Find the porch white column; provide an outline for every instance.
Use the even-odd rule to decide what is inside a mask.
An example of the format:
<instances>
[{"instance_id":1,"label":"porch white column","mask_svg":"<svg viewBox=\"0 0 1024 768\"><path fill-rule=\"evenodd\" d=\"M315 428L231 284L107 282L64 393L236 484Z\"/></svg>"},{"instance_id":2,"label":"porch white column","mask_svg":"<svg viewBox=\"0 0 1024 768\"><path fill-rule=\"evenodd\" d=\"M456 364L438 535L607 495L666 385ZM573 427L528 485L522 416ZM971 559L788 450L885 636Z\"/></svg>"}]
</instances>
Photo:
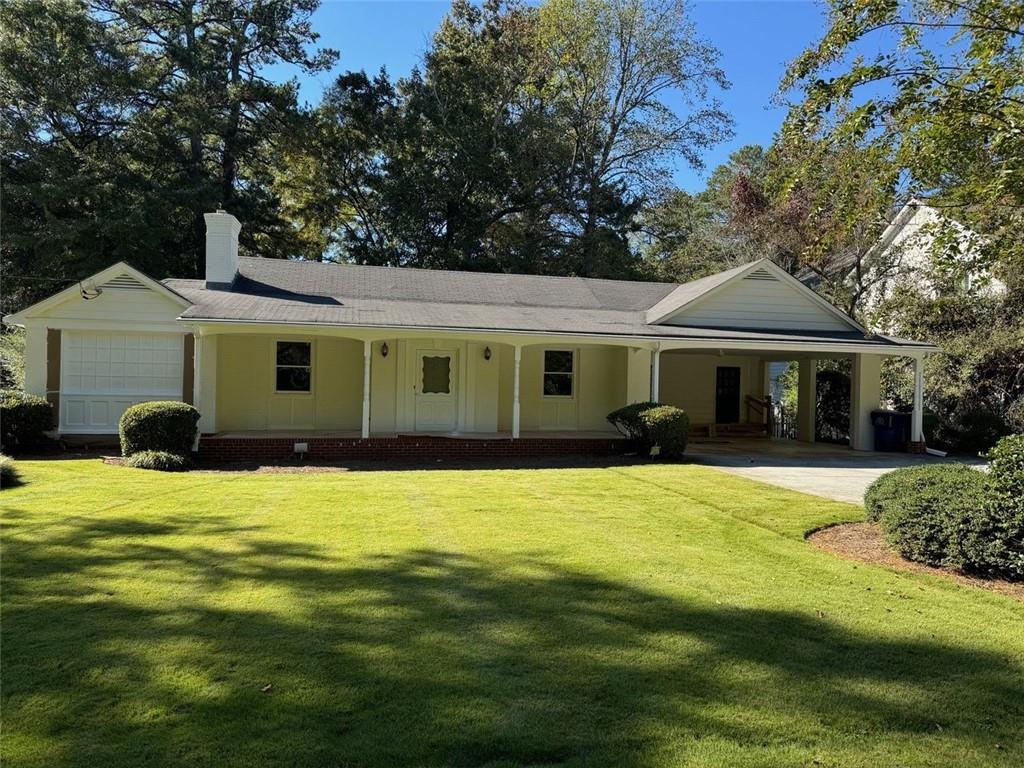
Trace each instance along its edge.
<instances>
[{"instance_id":1,"label":"porch white column","mask_svg":"<svg viewBox=\"0 0 1024 768\"><path fill-rule=\"evenodd\" d=\"M869 451L874 450L874 437L871 419L871 411L879 407L881 399L880 388L881 356L870 354L855 354L853 362L851 388L850 417L850 445L854 450Z\"/></svg>"},{"instance_id":2,"label":"porch white column","mask_svg":"<svg viewBox=\"0 0 1024 768\"><path fill-rule=\"evenodd\" d=\"M815 436L816 408L816 375L817 361L813 359L805 359L798 362L798 392L797 415L798 439L805 442L814 442Z\"/></svg>"},{"instance_id":3,"label":"porch white column","mask_svg":"<svg viewBox=\"0 0 1024 768\"><path fill-rule=\"evenodd\" d=\"M924 363L923 357L914 357L914 385L913 406L911 428L911 443L920 443L924 442L923 431L923 423Z\"/></svg>"},{"instance_id":4,"label":"porch white column","mask_svg":"<svg viewBox=\"0 0 1024 768\"><path fill-rule=\"evenodd\" d=\"M514 369L513 392L512 434L512 439L518 439L520 436L520 378L521 356L521 347L517 345L514 348Z\"/></svg>"},{"instance_id":5,"label":"porch white column","mask_svg":"<svg viewBox=\"0 0 1024 768\"><path fill-rule=\"evenodd\" d=\"M372 344L369 340L364 342L363 395L361 429L361 437L364 439L368 438L370 433L370 412L371 402L370 397Z\"/></svg>"},{"instance_id":6,"label":"porch white column","mask_svg":"<svg viewBox=\"0 0 1024 768\"><path fill-rule=\"evenodd\" d=\"M208 434L216 432L217 357L218 336L202 334L198 329L194 332L193 395L196 409L201 413L198 428L199 434Z\"/></svg>"},{"instance_id":7,"label":"porch white column","mask_svg":"<svg viewBox=\"0 0 1024 768\"><path fill-rule=\"evenodd\" d=\"M660 357L661 351L660 347L656 347L652 353L651 376L651 382L650 393L652 402L659 402L660 392Z\"/></svg>"}]
</instances>

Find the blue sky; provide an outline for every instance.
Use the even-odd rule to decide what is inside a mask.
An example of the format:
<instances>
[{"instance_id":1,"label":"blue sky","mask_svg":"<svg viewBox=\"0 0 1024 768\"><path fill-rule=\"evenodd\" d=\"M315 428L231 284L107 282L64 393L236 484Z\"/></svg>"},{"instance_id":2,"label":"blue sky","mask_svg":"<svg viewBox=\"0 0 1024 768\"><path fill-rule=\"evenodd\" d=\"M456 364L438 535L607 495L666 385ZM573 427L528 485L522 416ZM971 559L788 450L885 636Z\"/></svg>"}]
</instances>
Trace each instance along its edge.
<instances>
[{"instance_id":1,"label":"blue sky","mask_svg":"<svg viewBox=\"0 0 1024 768\"><path fill-rule=\"evenodd\" d=\"M700 0L694 4L694 15L699 33L722 52L722 64L733 86L721 94L722 103L735 119L735 139L706 153L706 169L702 174L683 166L676 169L675 180L680 187L694 192L703 188L705 174L726 159L732 150L749 143L769 144L782 121L784 111L770 105L786 64L823 33L823 8L809 0ZM364 69L372 73L384 66L392 76L404 76L420 61L432 35L450 5L444 0L325 0L312 19L322 45L340 50L341 57L333 72L300 78L302 100L316 104L322 91L341 71ZM275 68L270 76L286 78L295 75L285 68Z\"/></svg>"}]
</instances>

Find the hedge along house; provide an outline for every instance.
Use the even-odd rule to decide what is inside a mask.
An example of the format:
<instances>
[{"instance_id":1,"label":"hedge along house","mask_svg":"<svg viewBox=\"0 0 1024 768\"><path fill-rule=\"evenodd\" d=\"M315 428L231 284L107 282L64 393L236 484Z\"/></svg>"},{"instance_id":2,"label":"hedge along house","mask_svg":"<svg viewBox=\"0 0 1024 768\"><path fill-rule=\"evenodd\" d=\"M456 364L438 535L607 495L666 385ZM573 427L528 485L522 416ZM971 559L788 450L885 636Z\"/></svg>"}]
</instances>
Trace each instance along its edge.
<instances>
[{"instance_id":1,"label":"hedge along house","mask_svg":"<svg viewBox=\"0 0 1024 768\"><path fill-rule=\"evenodd\" d=\"M614 447L606 415L622 405L650 399L684 407L695 430L764 432L769 363L781 360L799 360L799 438L814 440L815 363L822 358L852 358L851 444L854 449L872 449L870 411L879 406L880 364L884 356L908 356L916 362L916 386L912 441L921 445L922 360L931 345L873 335L767 259L685 284L654 283L345 265L238 257L239 221L220 210L207 215L206 280L155 280L122 263L3 320L26 328L26 390L53 402L60 435L114 435L123 409L145 400L178 399L194 403L201 413L200 454L223 458L278 458L306 450L312 455L400 455L417 450L448 454L530 453Z\"/></svg>"}]
</instances>

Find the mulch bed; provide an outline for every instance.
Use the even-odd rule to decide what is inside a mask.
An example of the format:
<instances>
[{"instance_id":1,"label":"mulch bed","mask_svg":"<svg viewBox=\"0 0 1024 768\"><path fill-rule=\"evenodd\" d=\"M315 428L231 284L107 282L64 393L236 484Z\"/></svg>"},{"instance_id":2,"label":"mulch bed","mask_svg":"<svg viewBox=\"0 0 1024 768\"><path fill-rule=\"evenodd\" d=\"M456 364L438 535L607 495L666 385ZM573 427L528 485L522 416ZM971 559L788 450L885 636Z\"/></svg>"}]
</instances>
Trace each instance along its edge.
<instances>
[{"instance_id":1,"label":"mulch bed","mask_svg":"<svg viewBox=\"0 0 1024 768\"><path fill-rule=\"evenodd\" d=\"M866 522L854 522L834 525L813 532L806 538L818 548L844 558L904 571L932 574L953 580L965 585L991 590L1024 602L1024 583L982 578L907 560L890 548L885 540L879 524Z\"/></svg>"}]
</instances>

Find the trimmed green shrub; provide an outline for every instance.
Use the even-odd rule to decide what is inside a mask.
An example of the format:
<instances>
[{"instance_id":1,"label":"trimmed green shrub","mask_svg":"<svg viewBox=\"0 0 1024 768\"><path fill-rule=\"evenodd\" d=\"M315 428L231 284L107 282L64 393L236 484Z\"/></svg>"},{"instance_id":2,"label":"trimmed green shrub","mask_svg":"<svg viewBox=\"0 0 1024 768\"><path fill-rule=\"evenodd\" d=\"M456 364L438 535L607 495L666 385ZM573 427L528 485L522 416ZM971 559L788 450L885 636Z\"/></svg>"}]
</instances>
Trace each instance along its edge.
<instances>
[{"instance_id":1,"label":"trimmed green shrub","mask_svg":"<svg viewBox=\"0 0 1024 768\"><path fill-rule=\"evenodd\" d=\"M1024 580L1024 434L1002 438L988 454L991 463L988 474L961 464L942 464L901 469L883 476L873 483L864 496L868 519L880 521L890 544L909 559L965 571Z\"/></svg>"},{"instance_id":2,"label":"trimmed green shrub","mask_svg":"<svg viewBox=\"0 0 1024 768\"><path fill-rule=\"evenodd\" d=\"M184 471L190 468L190 460L182 455L165 451L157 451L147 450L134 453L125 459L125 465L134 468L169 472Z\"/></svg>"},{"instance_id":3,"label":"trimmed green shrub","mask_svg":"<svg viewBox=\"0 0 1024 768\"><path fill-rule=\"evenodd\" d=\"M990 462L990 474L999 491L1013 496L1019 504L1024 504L1024 434L1017 434L1002 438L986 455Z\"/></svg>"},{"instance_id":4,"label":"trimmed green shrub","mask_svg":"<svg viewBox=\"0 0 1024 768\"><path fill-rule=\"evenodd\" d=\"M0 454L0 489L14 487L21 484L20 474L10 457Z\"/></svg>"},{"instance_id":5,"label":"trimmed green shrub","mask_svg":"<svg viewBox=\"0 0 1024 768\"><path fill-rule=\"evenodd\" d=\"M967 569L1024 581L1024 435L1011 435L1002 439L989 451L991 492L985 503L985 515L965 533L962 544L962 558Z\"/></svg>"},{"instance_id":6,"label":"trimmed green shrub","mask_svg":"<svg viewBox=\"0 0 1024 768\"><path fill-rule=\"evenodd\" d=\"M899 469L889 474L898 476L889 480L893 485L888 496L875 492L875 499L879 506L879 518L889 543L906 558L932 565L964 569L969 564L964 551L964 543L971 530L982 526L985 515L985 501L990 491L989 478L983 473L962 464L936 464Z\"/></svg>"},{"instance_id":7,"label":"trimmed green shrub","mask_svg":"<svg viewBox=\"0 0 1024 768\"><path fill-rule=\"evenodd\" d=\"M883 514L883 509L902 494L905 482L901 469L883 475L872 483L865 492L864 501L867 519L872 522L880 522Z\"/></svg>"},{"instance_id":8,"label":"trimmed green shrub","mask_svg":"<svg viewBox=\"0 0 1024 768\"><path fill-rule=\"evenodd\" d=\"M122 454L127 457L142 451L163 451L185 456L190 454L195 437L200 414L193 406L175 401L152 401L129 407L120 418L119 429Z\"/></svg>"},{"instance_id":9,"label":"trimmed green shrub","mask_svg":"<svg viewBox=\"0 0 1024 768\"><path fill-rule=\"evenodd\" d=\"M685 411L677 407L668 405L662 405L649 408L641 412L640 417L645 427L650 443L659 447L659 455L665 459L676 460L681 459L687 446L689 429L689 418Z\"/></svg>"},{"instance_id":10,"label":"trimmed green shrub","mask_svg":"<svg viewBox=\"0 0 1024 768\"><path fill-rule=\"evenodd\" d=\"M660 406L654 402L638 402L620 408L608 414L606 418L616 429L628 439L643 445L649 445L650 443L647 432L647 426L641 416L644 411Z\"/></svg>"},{"instance_id":11,"label":"trimmed green shrub","mask_svg":"<svg viewBox=\"0 0 1024 768\"><path fill-rule=\"evenodd\" d=\"M53 410L51 404L43 398L15 390L5 390L0 393L0 444L8 451L13 453L37 447L46 441L45 432L51 430L54 425Z\"/></svg>"}]
</instances>

